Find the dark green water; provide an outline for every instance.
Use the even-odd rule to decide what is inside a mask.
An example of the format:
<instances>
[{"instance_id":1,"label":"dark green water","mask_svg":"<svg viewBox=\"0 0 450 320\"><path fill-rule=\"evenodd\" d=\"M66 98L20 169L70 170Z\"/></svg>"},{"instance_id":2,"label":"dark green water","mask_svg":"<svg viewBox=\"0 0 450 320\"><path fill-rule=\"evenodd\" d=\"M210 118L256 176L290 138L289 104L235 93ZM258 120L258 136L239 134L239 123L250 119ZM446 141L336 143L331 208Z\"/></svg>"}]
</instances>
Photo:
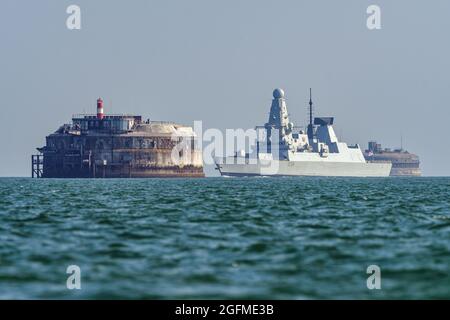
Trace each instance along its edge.
<instances>
[{"instance_id":1,"label":"dark green water","mask_svg":"<svg viewBox=\"0 0 450 320\"><path fill-rule=\"evenodd\" d=\"M371 179L341 178L224 178L156 180L41 180L2 178L0 182L0 298L88 298L268 298L281 299L348 298L352 299L409 298L450 298L450 178L393 178ZM67 290L66 285L66 267L74 264L81 268L82 290ZM366 267L376 263L381 269L381 290L368 290L366 284Z\"/></svg>"}]
</instances>

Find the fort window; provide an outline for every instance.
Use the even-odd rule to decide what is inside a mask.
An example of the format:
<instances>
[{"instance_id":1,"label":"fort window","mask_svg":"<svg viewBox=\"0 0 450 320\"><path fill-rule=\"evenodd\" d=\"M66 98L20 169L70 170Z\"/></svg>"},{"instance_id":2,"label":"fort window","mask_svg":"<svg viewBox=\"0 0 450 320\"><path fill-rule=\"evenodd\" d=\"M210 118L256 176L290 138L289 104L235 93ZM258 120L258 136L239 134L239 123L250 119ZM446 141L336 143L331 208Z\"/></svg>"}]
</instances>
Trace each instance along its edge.
<instances>
[{"instance_id":1,"label":"fort window","mask_svg":"<svg viewBox=\"0 0 450 320\"><path fill-rule=\"evenodd\" d=\"M97 144L97 149L101 150L105 149L105 146L103 141L98 141Z\"/></svg>"}]
</instances>

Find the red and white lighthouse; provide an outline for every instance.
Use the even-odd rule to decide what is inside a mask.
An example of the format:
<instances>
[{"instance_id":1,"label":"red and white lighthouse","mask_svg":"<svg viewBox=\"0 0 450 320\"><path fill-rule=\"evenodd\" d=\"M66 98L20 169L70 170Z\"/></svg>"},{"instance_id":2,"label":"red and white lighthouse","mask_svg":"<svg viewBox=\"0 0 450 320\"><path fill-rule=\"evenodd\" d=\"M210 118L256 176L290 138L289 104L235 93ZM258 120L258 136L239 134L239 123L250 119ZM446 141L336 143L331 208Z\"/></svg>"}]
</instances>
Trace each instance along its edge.
<instances>
[{"instance_id":1,"label":"red and white lighthouse","mask_svg":"<svg viewBox=\"0 0 450 320\"><path fill-rule=\"evenodd\" d=\"M97 101L97 119L102 120L104 117L103 100L100 98L98 98Z\"/></svg>"}]
</instances>

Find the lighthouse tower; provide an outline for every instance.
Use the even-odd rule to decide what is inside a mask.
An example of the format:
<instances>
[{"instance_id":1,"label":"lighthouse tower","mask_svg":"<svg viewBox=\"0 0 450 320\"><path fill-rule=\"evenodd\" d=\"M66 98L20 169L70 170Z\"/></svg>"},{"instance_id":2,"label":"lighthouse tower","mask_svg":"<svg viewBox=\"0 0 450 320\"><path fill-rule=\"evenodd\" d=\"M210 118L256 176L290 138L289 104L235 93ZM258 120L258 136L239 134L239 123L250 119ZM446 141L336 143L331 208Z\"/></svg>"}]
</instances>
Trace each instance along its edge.
<instances>
[{"instance_id":1,"label":"lighthouse tower","mask_svg":"<svg viewBox=\"0 0 450 320\"><path fill-rule=\"evenodd\" d=\"M104 117L103 100L100 98L98 98L97 101L97 119L102 120Z\"/></svg>"}]
</instances>

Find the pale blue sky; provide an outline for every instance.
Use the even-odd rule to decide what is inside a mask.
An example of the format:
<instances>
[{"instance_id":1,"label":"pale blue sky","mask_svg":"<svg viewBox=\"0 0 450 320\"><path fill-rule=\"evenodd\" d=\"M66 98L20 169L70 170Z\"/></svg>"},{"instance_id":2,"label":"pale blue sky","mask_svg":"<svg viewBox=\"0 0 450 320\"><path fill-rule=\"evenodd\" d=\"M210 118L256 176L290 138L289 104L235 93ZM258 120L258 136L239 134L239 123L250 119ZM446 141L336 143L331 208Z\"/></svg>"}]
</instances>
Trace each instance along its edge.
<instances>
[{"instance_id":1,"label":"pale blue sky","mask_svg":"<svg viewBox=\"0 0 450 320\"><path fill-rule=\"evenodd\" d=\"M450 0L419 1L406 0L388 1L345 0L341 1L265 1L261 0L119 1L38 1L2 0L0 6L0 176L30 176L30 156L38 146L44 145L45 136L70 119L72 114L86 111L95 113L95 101L98 96L104 97L107 112L140 114L154 120L169 120L190 124L195 120L204 120L204 127L231 128L251 128L266 121L273 87L285 88L292 120L299 125L305 124L308 88L312 86L317 114L335 116L337 133L348 143L358 142L365 147L368 140L375 139L386 146L398 147L402 133L405 147L421 156L423 172L427 175L450 175L450 146L447 121L450 117L450 42ZM66 8L71 4L80 5L82 12L82 31L69 31L66 27ZM371 4L380 5L382 12L382 30L369 31L366 27L366 7Z\"/></svg>"}]
</instances>

